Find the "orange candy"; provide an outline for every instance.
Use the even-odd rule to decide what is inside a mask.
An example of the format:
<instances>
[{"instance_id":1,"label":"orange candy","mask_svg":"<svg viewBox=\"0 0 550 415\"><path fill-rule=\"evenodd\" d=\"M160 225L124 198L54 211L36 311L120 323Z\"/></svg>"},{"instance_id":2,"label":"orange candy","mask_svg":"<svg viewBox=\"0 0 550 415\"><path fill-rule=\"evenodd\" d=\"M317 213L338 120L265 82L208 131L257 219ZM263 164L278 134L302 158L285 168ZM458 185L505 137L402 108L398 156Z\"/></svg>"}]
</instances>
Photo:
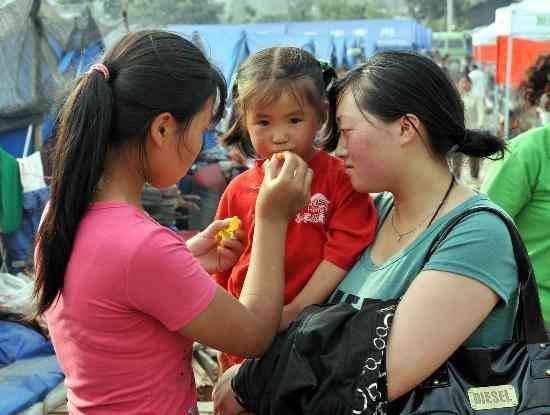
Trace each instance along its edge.
<instances>
[{"instance_id":1,"label":"orange candy","mask_svg":"<svg viewBox=\"0 0 550 415\"><path fill-rule=\"evenodd\" d=\"M240 229L241 225L241 221L238 216L234 216L230 218L230 223L223 229L218 232L216 236L216 239L221 242L221 241L233 238L235 236L235 232Z\"/></svg>"}]
</instances>

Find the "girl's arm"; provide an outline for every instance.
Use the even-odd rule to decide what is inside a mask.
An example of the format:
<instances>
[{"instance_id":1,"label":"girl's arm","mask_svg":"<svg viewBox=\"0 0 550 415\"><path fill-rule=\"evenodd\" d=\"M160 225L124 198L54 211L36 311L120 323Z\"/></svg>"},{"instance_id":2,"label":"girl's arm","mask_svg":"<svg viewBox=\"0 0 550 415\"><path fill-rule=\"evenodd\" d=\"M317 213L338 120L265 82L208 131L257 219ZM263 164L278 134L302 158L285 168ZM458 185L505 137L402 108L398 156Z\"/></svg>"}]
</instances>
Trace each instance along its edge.
<instances>
[{"instance_id":1,"label":"girl's arm","mask_svg":"<svg viewBox=\"0 0 550 415\"><path fill-rule=\"evenodd\" d=\"M238 302L222 288L218 287L213 299L204 311L182 329L180 334L222 351L243 356L258 356L268 348L279 326L283 304L284 278L284 260L286 233L289 219L309 200L309 190L312 178L312 172L298 156L288 153L281 168L279 162L269 162L256 204L255 225L251 259L244 285Z\"/></svg>"},{"instance_id":2,"label":"girl's arm","mask_svg":"<svg viewBox=\"0 0 550 415\"><path fill-rule=\"evenodd\" d=\"M296 319L299 313L308 305L322 303L328 298L344 277L347 271L324 259L316 269L309 280L300 293L296 296L292 302L288 304L283 308L283 312L280 330L286 329L291 322Z\"/></svg>"}]
</instances>

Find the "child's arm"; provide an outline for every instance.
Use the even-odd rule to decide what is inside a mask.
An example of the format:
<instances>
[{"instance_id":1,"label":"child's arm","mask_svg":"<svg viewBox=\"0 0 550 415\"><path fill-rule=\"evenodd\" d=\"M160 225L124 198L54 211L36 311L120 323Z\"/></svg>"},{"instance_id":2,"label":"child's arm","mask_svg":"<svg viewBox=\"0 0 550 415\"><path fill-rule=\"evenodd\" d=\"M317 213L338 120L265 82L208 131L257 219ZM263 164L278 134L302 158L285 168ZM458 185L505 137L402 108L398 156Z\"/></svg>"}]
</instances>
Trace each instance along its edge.
<instances>
[{"instance_id":1,"label":"child's arm","mask_svg":"<svg viewBox=\"0 0 550 415\"><path fill-rule=\"evenodd\" d=\"M288 304L283 309L282 323L279 329L285 329L305 307L312 304L325 302L369 244L373 242L377 221L375 208L372 200L368 194L363 194L355 191L341 164L330 176L333 181L330 198L334 211L329 220L327 232L328 237L324 245L324 254L323 259L299 294Z\"/></svg>"},{"instance_id":2,"label":"child's arm","mask_svg":"<svg viewBox=\"0 0 550 415\"><path fill-rule=\"evenodd\" d=\"M340 283L345 275L347 271L332 263L324 259L316 269L309 280L300 293L296 296L292 302L286 305L283 309L283 313L281 323L280 330L286 329L291 322L296 319L297 316L307 305L323 303Z\"/></svg>"}]
</instances>

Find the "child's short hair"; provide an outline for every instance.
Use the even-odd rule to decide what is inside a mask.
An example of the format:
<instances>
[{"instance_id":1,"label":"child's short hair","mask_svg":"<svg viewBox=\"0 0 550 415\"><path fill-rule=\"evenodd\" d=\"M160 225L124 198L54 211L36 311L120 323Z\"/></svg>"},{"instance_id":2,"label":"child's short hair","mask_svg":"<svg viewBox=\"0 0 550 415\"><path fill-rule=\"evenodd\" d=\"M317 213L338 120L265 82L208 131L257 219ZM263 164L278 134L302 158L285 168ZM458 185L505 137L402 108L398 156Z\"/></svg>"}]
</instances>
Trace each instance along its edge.
<instances>
[{"instance_id":1,"label":"child's short hair","mask_svg":"<svg viewBox=\"0 0 550 415\"><path fill-rule=\"evenodd\" d=\"M302 49L294 47L275 47L262 50L248 57L237 71L232 90L233 109L232 120L228 131L222 138L223 143L228 146L232 145L237 147L247 156L254 157L256 154L245 126L245 117L247 109L252 105L268 105L278 99L285 92L292 94L300 106L304 104L304 99L322 115L322 122L326 122L326 117L324 103L327 97L327 88L335 77L335 73L333 69L321 63L310 53ZM332 131L325 130L325 136L337 133Z\"/></svg>"}]
</instances>

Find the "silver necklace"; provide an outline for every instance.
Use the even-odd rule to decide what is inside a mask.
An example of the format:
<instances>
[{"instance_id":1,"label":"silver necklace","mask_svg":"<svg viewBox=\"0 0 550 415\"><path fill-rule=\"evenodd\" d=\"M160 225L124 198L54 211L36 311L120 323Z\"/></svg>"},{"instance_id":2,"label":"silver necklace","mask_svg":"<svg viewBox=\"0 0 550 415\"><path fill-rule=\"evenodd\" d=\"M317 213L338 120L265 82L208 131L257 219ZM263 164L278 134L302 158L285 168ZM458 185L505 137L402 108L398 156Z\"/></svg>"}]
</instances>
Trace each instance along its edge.
<instances>
[{"instance_id":1,"label":"silver necklace","mask_svg":"<svg viewBox=\"0 0 550 415\"><path fill-rule=\"evenodd\" d=\"M447 190L441 201L437 207L432 216L431 211L429 215L428 215L412 229L404 233L399 232L395 224L394 219L394 214L395 210L393 207L391 219L390 223L393 230L396 236L397 242L400 242L402 238L416 231L431 215L431 219L426 227L427 228L432 224L434 220L437 216L448 197L454 185L455 181L454 176L451 176L451 181Z\"/></svg>"}]
</instances>

